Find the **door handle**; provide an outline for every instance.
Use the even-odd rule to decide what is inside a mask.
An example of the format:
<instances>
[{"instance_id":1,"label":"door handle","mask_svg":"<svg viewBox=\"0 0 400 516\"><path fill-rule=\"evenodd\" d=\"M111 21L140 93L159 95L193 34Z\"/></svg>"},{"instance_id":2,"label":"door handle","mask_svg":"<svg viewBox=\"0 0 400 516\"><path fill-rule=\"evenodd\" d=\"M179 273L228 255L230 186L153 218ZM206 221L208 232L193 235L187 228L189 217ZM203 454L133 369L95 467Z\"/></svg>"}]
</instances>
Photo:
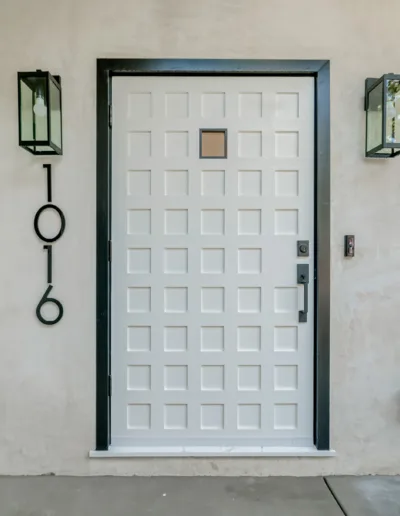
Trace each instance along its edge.
<instances>
[{"instance_id":1,"label":"door handle","mask_svg":"<svg viewBox=\"0 0 400 516\"><path fill-rule=\"evenodd\" d=\"M308 306L308 296L309 274L309 264L297 264L297 283L304 285L304 303L303 310L299 310L299 322L307 322Z\"/></svg>"}]
</instances>

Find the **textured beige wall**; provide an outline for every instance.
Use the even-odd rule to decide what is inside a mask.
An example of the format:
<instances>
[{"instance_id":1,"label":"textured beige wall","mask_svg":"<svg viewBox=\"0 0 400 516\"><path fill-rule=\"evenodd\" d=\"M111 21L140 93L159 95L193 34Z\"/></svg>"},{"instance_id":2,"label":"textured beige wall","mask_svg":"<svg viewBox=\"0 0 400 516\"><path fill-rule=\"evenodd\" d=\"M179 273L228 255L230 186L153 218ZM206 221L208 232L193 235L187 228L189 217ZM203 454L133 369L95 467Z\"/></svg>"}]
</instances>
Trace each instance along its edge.
<instances>
[{"instance_id":1,"label":"textured beige wall","mask_svg":"<svg viewBox=\"0 0 400 516\"><path fill-rule=\"evenodd\" d=\"M363 90L365 77L400 70L398 55L398 31L392 29L390 20L400 18L399 0L387 0L384 10L377 0L67 0L58 2L47 0L2 0L0 7L0 242L0 474L65 474L294 475L384 473L400 473L400 161L366 161L363 157L364 135ZM337 451L337 458L313 459L152 459L88 460L88 451L94 447L95 423L95 72L97 57L281 58L331 59L332 82L332 445ZM33 214L45 200L45 183L40 161L18 147L16 71L45 68L63 77L65 155L55 161L54 200L65 211L69 228L54 248L56 293L66 306L64 320L55 327L43 327L36 319L33 311L45 287L45 255L32 229ZM343 260L343 234L356 233L357 257L351 261Z\"/></svg>"}]
</instances>

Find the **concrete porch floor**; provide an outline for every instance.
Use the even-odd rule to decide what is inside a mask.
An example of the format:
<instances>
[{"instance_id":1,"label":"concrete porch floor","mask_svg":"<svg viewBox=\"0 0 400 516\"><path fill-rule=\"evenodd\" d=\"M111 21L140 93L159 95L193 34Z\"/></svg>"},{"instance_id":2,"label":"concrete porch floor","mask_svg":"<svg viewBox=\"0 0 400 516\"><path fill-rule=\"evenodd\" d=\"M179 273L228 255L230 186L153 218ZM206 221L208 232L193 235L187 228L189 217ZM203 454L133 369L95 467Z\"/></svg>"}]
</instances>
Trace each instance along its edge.
<instances>
[{"instance_id":1,"label":"concrete porch floor","mask_svg":"<svg viewBox=\"0 0 400 516\"><path fill-rule=\"evenodd\" d=\"M400 477L348 477L312 478L277 477L258 478L172 477L154 477L150 478L128 477L0 477L0 516L224 516L344 516L400 516Z\"/></svg>"}]
</instances>

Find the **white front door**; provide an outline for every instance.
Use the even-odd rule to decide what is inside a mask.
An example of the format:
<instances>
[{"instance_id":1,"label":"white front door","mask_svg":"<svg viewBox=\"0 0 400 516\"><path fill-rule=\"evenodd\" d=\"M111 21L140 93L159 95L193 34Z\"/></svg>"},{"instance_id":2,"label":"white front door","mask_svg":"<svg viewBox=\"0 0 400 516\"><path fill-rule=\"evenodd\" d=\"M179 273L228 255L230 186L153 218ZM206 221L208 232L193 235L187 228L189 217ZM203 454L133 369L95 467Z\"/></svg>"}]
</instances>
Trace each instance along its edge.
<instances>
[{"instance_id":1,"label":"white front door","mask_svg":"<svg viewBox=\"0 0 400 516\"><path fill-rule=\"evenodd\" d=\"M112 446L143 447L155 452L169 446L178 451L188 447L255 447L253 451L278 446L311 446L313 439L314 143L314 79L303 77L121 77L113 79L112 183ZM310 284L302 286L297 264L309 265ZM297 256L299 240L311 242L309 256ZM308 287L308 315L301 315L304 305Z\"/></svg>"}]
</instances>

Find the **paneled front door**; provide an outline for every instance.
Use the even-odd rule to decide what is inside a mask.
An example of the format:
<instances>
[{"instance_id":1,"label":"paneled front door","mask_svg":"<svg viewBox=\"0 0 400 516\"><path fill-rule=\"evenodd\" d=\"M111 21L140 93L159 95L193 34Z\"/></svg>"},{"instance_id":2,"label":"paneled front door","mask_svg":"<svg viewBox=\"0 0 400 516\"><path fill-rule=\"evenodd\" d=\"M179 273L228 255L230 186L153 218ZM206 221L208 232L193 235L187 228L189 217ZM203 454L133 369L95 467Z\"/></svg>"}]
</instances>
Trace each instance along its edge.
<instances>
[{"instance_id":1,"label":"paneled front door","mask_svg":"<svg viewBox=\"0 0 400 516\"><path fill-rule=\"evenodd\" d=\"M211 447L210 452L227 447L255 446L254 451L271 447L311 446L313 442L313 379L314 91L313 78L301 77L119 77L112 80L113 125L112 145L112 446L141 447L155 453L169 447Z\"/></svg>"}]
</instances>

